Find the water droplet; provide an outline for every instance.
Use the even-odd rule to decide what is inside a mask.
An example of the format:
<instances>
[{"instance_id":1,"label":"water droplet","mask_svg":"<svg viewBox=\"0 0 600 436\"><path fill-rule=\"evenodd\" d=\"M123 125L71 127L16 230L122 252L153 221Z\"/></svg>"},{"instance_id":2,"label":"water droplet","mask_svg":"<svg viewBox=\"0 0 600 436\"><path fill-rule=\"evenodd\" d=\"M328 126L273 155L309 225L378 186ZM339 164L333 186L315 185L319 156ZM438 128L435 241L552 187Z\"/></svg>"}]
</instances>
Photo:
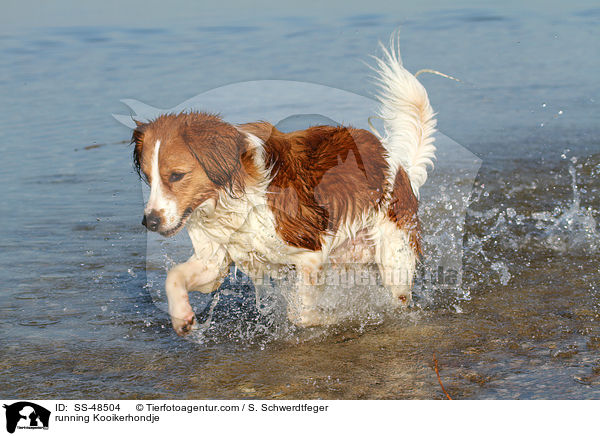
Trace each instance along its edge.
<instances>
[{"instance_id":1,"label":"water droplet","mask_svg":"<svg viewBox=\"0 0 600 436\"><path fill-rule=\"evenodd\" d=\"M500 281L502 285L507 285L511 278L512 277L509 271L507 265L502 262L496 262L492 263L491 268L498 273L500 277Z\"/></svg>"}]
</instances>

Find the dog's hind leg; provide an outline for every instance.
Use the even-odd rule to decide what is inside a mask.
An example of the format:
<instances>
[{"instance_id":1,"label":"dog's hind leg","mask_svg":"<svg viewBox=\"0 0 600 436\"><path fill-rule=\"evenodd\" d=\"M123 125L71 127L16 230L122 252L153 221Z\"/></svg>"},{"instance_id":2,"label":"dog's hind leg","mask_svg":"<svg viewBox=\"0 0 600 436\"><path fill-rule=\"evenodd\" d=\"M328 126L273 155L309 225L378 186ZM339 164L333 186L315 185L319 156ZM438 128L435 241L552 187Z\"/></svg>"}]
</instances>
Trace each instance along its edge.
<instances>
[{"instance_id":1,"label":"dog's hind leg","mask_svg":"<svg viewBox=\"0 0 600 436\"><path fill-rule=\"evenodd\" d=\"M417 256L413 248L410 243L409 233L386 218L378 227L379 231L376 248L376 261L378 265L384 287L391 292L392 300L392 304L397 307L404 307L409 305L412 300L412 288Z\"/></svg>"},{"instance_id":2,"label":"dog's hind leg","mask_svg":"<svg viewBox=\"0 0 600 436\"><path fill-rule=\"evenodd\" d=\"M231 261L225 250L221 246L210 258L201 259L194 255L186 262L178 265L169 271L166 281L166 291L171 319L173 327L177 334L182 336L190 332L196 322L194 313L189 301L188 292L195 291L206 293L211 293L219 287L228 272Z\"/></svg>"},{"instance_id":3,"label":"dog's hind leg","mask_svg":"<svg viewBox=\"0 0 600 436\"><path fill-rule=\"evenodd\" d=\"M391 291L394 306L408 306L413 298L411 293L417 258L421 254L420 241L420 226L418 218L418 201L412 189L409 177L402 167L398 167L395 177L387 213L382 214L380 222L376 227L376 259L384 286Z\"/></svg>"}]
</instances>

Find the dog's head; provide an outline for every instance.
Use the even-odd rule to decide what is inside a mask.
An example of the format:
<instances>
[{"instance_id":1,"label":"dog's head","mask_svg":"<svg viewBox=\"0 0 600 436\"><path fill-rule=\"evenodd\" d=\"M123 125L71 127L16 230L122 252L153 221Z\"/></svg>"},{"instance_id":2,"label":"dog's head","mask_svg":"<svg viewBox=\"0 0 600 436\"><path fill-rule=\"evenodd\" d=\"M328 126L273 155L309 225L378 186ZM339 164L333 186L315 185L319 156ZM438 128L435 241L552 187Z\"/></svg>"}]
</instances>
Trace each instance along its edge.
<instances>
[{"instance_id":1,"label":"dog's head","mask_svg":"<svg viewBox=\"0 0 600 436\"><path fill-rule=\"evenodd\" d=\"M202 206L209 215L213 211L222 192L231 193L243 191L245 180L242 159L246 146L246 136L232 125L224 122L216 115L201 113L185 113L176 115L163 115L148 123L138 123L132 137L134 166L140 176L150 187L150 196L145 208L142 222L149 230L158 232L165 236L171 236L181 229L192 212Z\"/></svg>"}]
</instances>

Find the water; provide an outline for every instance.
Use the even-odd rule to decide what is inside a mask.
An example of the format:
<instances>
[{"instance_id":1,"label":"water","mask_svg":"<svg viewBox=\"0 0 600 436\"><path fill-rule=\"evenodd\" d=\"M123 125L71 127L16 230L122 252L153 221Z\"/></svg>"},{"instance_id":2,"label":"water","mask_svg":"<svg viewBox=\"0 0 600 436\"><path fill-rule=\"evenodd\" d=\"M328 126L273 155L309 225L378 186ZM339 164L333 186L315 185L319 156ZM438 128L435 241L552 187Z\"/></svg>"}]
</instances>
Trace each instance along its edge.
<instances>
[{"instance_id":1,"label":"water","mask_svg":"<svg viewBox=\"0 0 600 436\"><path fill-rule=\"evenodd\" d=\"M436 4L421 9L341 12L320 15L302 10L274 11L248 21L241 12L218 11L198 22L156 12L143 28L102 17L85 27L69 16L23 27L5 26L0 34L0 148L2 155L0 211L4 221L0 231L0 397L35 398L444 398L433 370L432 354L436 353L445 387L454 398L600 398L599 192L600 146L598 139L598 10L578 2L535 9L458 8L451 10ZM217 297L194 296L202 328L190 342L175 336L159 299L165 268L187 255L184 238L169 257L156 260L140 223L144 193L130 166L129 130L110 115L127 112L120 99L136 99L166 109L212 89L240 82L273 79L318 83L368 97L374 91L363 63L399 24L404 58L408 69L433 68L462 79L460 84L434 76L420 76L439 115L440 151L436 170L426 185L421 209L425 238L425 255L413 307L403 313L382 310L368 293L354 295L357 309L335 328L300 330L286 323L274 291L267 289L258 306L250 285L231 275ZM441 284L436 266L450 262L458 268L459 286ZM468 165L453 152L455 143L477 155ZM225 105L224 116L241 115L242 109ZM290 113L298 109L298 95L289 94Z\"/></svg>"}]
</instances>

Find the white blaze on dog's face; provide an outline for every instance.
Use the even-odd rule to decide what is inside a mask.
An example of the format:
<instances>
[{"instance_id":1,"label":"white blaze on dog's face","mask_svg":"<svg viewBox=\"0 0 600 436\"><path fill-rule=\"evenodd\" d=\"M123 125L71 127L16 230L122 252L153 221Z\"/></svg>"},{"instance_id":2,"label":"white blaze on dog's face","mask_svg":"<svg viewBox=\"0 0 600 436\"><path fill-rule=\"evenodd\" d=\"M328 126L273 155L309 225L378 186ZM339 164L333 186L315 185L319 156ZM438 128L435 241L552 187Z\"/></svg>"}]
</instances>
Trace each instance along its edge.
<instances>
[{"instance_id":1,"label":"white blaze on dog's face","mask_svg":"<svg viewBox=\"0 0 600 436\"><path fill-rule=\"evenodd\" d=\"M150 196L145 208L144 213L146 220L150 219L156 219L155 216L160 218L163 221L162 226L164 232L167 232L179 225L180 217L177 206L177 201L173 194L163 184L160 173L160 149L161 143L160 139L156 141L152 155L151 163L150 178L149 177L151 191Z\"/></svg>"},{"instance_id":2,"label":"white blaze on dog's face","mask_svg":"<svg viewBox=\"0 0 600 436\"><path fill-rule=\"evenodd\" d=\"M214 210L220 190L230 190L243 187L245 168L241 161L249 159L241 156L245 141L245 136L232 126L221 121L218 117L204 114L181 114L177 116L171 115L164 115L147 124L139 124L133 134L134 152L134 165L150 187L150 196L144 210L144 218L142 222L149 230L158 232L165 236L171 236L181 229L190 215L196 208L203 206L210 212Z\"/></svg>"}]
</instances>

